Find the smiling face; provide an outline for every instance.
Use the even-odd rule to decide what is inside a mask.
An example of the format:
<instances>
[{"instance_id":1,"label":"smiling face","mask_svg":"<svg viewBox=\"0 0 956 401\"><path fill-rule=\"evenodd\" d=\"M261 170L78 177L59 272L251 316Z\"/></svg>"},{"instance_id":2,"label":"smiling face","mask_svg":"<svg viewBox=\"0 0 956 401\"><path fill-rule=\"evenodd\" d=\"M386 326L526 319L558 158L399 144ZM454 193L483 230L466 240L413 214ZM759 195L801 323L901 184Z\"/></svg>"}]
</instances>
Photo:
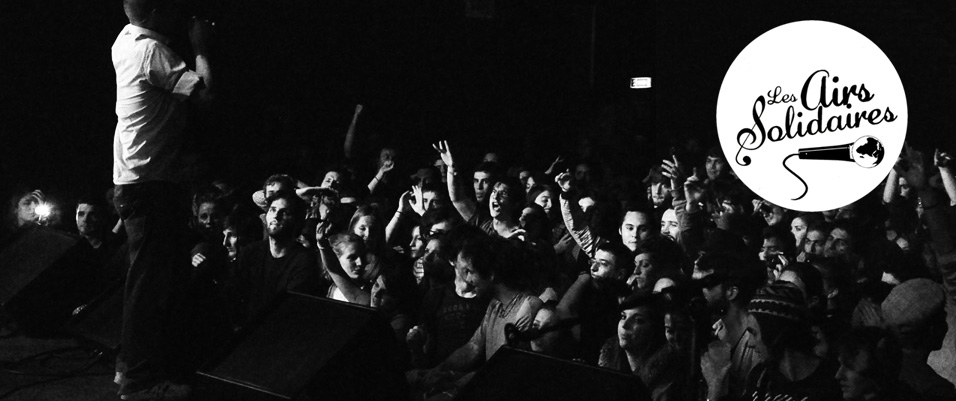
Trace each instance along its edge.
<instances>
[{"instance_id":1,"label":"smiling face","mask_svg":"<svg viewBox=\"0 0 956 401\"><path fill-rule=\"evenodd\" d=\"M197 217L199 225L203 230L208 230L221 231L222 229L223 217L221 212L214 202L204 202L199 207Z\"/></svg>"},{"instance_id":2,"label":"smiling face","mask_svg":"<svg viewBox=\"0 0 956 401\"><path fill-rule=\"evenodd\" d=\"M706 160L706 172L709 180L713 180L726 174L729 170L729 166L723 158L718 157L708 156Z\"/></svg>"},{"instance_id":3,"label":"smiling face","mask_svg":"<svg viewBox=\"0 0 956 401\"><path fill-rule=\"evenodd\" d=\"M534 203L537 204L543 208L546 214L550 214L553 206L551 195L548 191L543 191L534 199Z\"/></svg>"},{"instance_id":4,"label":"smiling face","mask_svg":"<svg viewBox=\"0 0 956 401\"><path fill-rule=\"evenodd\" d=\"M514 214L517 203L512 195L512 191L507 184L501 183L497 183L491 191L489 205L490 217L501 220L506 220L511 218Z\"/></svg>"},{"instance_id":5,"label":"smiling face","mask_svg":"<svg viewBox=\"0 0 956 401\"><path fill-rule=\"evenodd\" d=\"M647 215L641 212L631 211L625 214L622 224L619 230L622 239L622 243L632 251L636 250L644 240L650 236L652 232L649 226L649 219Z\"/></svg>"}]
</instances>

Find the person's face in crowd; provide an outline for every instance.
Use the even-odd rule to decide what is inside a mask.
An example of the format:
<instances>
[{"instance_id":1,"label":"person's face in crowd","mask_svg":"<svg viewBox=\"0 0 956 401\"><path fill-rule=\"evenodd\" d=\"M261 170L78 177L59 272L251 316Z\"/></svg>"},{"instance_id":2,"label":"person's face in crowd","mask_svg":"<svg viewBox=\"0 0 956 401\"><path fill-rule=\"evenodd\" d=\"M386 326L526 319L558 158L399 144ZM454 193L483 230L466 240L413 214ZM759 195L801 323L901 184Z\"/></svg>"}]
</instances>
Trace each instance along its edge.
<instances>
[{"instance_id":1,"label":"person's face in crowd","mask_svg":"<svg viewBox=\"0 0 956 401\"><path fill-rule=\"evenodd\" d=\"M838 209L830 209L832 210L827 210L822 212L823 218L824 216L825 221L829 222L833 222L836 218L836 217L840 210Z\"/></svg>"},{"instance_id":2,"label":"person's face in crowd","mask_svg":"<svg viewBox=\"0 0 956 401\"><path fill-rule=\"evenodd\" d=\"M878 383L874 379L864 375L870 364L870 354L862 350L850 359L847 355L842 355L838 358L840 365L835 377L839 381L844 400L861 400L868 399L876 395L879 387Z\"/></svg>"},{"instance_id":3,"label":"person's face in crowd","mask_svg":"<svg viewBox=\"0 0 956 401\"><path fill-rule=\"evenodd\" d=\"M651 235L651 229L649 226L649 220L646 214L639 212L632 211L626 213L619 231L624 245L628 247L631 251L635 251L640 244Z\"/></svg>"},{"instance_id":4,"label":"person's face in crowd","mask_svg":"<svg viewBox=\"0 0 956 401\"><path fill-rule=\"evenodd\" d=\"M702 284L702 294L704 297L709 311L715 316L723 316L729 307L730 300L726 290L726 286L721 282L706 278L714 274L714 272L701 269L697 262L695 262L694 270L692 276L692 280L700 280Z\"/></svg>"},{"instance_id":5,"label":"person's face in crowd","mask_svg":"<svg viewBox=\"0 0 956 401\"><path fill-rule=\"evenodd\" d=\"M416 259L420 257L424 254L425 248L425 242L423 237L421 234L420 226L415 226L412 231L411 236L411 241L409 246L411 257Z\"/></svg>"},{"instance_id":6,"label":"person's face in crowd","mask_svg":"<svg viewBox=\"0 0 956 401\"><path fill-rule=\"evenodd\" d=\"M266 186L264 193L266 199L268 199L277 192L290 189L285 187L285 185L279 182L274 182Z\"/></svg>"},{"instance_id":7,"label":"person's face in crowd","mask_svg":"<svg viewBox=\"0 0 956 401\"><path fill-rule=\"evenodd\" d=\"M804 246L804 250L808 255L819 256L823 256L828 233L818 230L812 230L807 232Z\"/></svg>"},{"instance_id":8,"label":"person's face in crowd","mask_svg":"<svg viewBox=\"0 0 956 401\"><path fill-rule=\"evenodd\" d=\"M19 200L16 212L19 227L36 222L38 218L36 211L36 207L40 204L30 195L26 195Z\"/></svg>"},{"instance_id":9,"label":"person's face in crowd","mask_svg":"<svg viewBox=\"0 0 956 401\"><path fill-rule=\"evenodd\" d=\"M520 226L527 232L527 238L540 238L541 222L538 221L535 216L535 208L527 207L522 210L522 213L519 219Z\"/></svg>"},{"instance_id":10,"label":"person's face in crowd","mask_svg":"<svg viewBox=\"0 0 956 401\"><path fill-rule=\"evenodd\" d=\"M654 287L652 293L660 293L666 289L676 286L676 282L670 278L665 277L659 279L655 282Z\"/></svg>"},{"instance_id":11,"label":"person's face in crowd","mask_svg":"<svg viewBox=\"0 0 956 401\"><path fill-rule=\"evenodd\" d=\"M210 230L221 231L221 227L223 220L222 212L218 208L216 204L212 202L204 202L199 207L197 217L200 227L205 230Z\"/></svg>"},{"instance_id":12,"label":"person's face in crowd","mask_svg":"<svg viewBox=\"0 0 956 401\"><path fill-rule=\"evenodd\" d=\"M791 225L791 231L794 236L796 241L795 244L798 250L802 246L807 234L807 225L804 219L800 217L797 217L792 220Z\"/></svg>"},{"instance_id":13,"label":"person's face in crowd","mask_svg":"<svg viewBox=\"0 0 956 401\"><path fill-rule=\"evenodd\" d=\"M487 153L486 153L483 159L483 162L487 162L500 163L500 159L497 153L491 152Z\"/></svg>"},{"instance_id":14,"label":"person's face in crowd","mask_svg":"<svg viewBox=\"0 0 956 401\"><path fill-rule=\"evenodd\" d=\"M433 191L427 191L422 193L422 205L425 211L440 207L445 206L445 199L437 193Z\"/></svg>"},{"instance_id":15,"label":"person's face in crowd","mask_svg":"<svg viewBox=\"0 0 956 401\"><path fill-rule=\"evenodd\" d=\"M666 198L667 193L670 191L670 182L666 180L662 180L656 183L652 183L649 189L650 193L650 198L654 206L659 206L663 204Z\"/></svg>"},{"instance_id":16,"label":"person's face in crowd","mask_svg":"<svg viewBox=\"0 0 956 401\"><path fill-rule=\"evenodd\" d=\"M678 349L686 348L689 345L692 333L692 326L686 316L680 314L670 313L666 313L664 319L665 336L669 344Z\"/></svg>"},{"instance_id":17,"label":"person's face in crowd","mask_svg":"<svg viewBox=\"0 0 956 401\"><path fill-rule=\"evenodd\" d=\"M636 279L637 284L637 288L646 289L653 284L651 277L655 269L651 256L647 253L641 253L636 256L634 261L635 263L635 269L633 273Z\"/></svg>"},{"instance_id":18,"label":"person's face in crowd","mask_svg":"<svg viewBox=\"0 0 956 401\"><path fill-rule=\"evenodd\" d=\"M228 253L230 260L235 259L238 253L238 247L240 242L240 238L238 233L233 227L228 227L223 230L223 245L226 249Z\"/></svg>"},{"instance_id":19,"label":"person's face in crowd","mask_svg":"<svg viewBox=\"0 0 956 401\"><path fill-rule=\"evenodd\" d=\"M341 174L336 171L328 171L325 175L321 184L320 187L325 188L330 188L337 189L340 187L341 179Z\"/></svg>"},{"instance_id":20,"label":"person's face in crowd","mask_svg":"<svg viewBox=\"0 0 956 401\"><path fill-rule=\"evenodd\" d=\"M679 235L679 227L676 215L675 209L667 209L664 213L662 217L661 224L661 235L665 236L673 240L677 239Z\"/></svg>"},{"instance_id":21,"label":"person's face in crowd","mask_svg":"<svg viewBox=\"0 0 956 401\"><path fill-rule=\"evenodd\" d=\"M850 250L849 246L851 239L849 235L844 229L836 228L831 231L825 243L823 255L828 258L846 256Z\"/></svg>"},{"instance_id":22,"label":"person's face in crowd","mask_svg":"<svg viewBox=\"0 0 956 401\"><path fill-rule=\"evenodd\" d=\"M100 234L103 228L103 211L94 205L82 203L77 206L76 215L76 222L78 233L82 236L95 236Z\"/></svg>"},{"instance_id":23,"label":"person's face in crowd","mask_svg":"<svg viewBox=\"0 0 956 401\"><path fill-rule=\"evenodd\" d=\"M378 167L381 168L386 162L390 161L394 161L397 153L395 149L389 148L383 148L380 152L378 163Z\"/></svg>"},{"instance_id":24,"label":"person's face in crowd","mask_svg":"<svg viewBox=\"0 0 956 401\"><path fill-rule=\"evenodd\" d=\"M493 277L482 277L474 267L470 258L464 258L459 254L455 262L456 275L461 278L463 286L461 293L475 296L487 293L491 290Z\"/></svg>"},{"instance_id":25,"label":"person's face in crowd","mask_svg":"<svg viewBox=\"0 0 956 401\"><path fill-rule=\"evenodd\" d=\"M729 167L725 159L718 157L708 156L705 163L705 167L708 179L713 180L724 175L728 173Z\"/></svg>"},{"instance_id":26,"label":"person's face in crowd","mask_svg":"<svg viewBox=\"0 0 956 401\"><path fill-rule=\"evenodd\" d=\"M764 262L774 262L775 257L781 254L784 247L780 238L776 237L770 237L764 239L759 255L759 259Z\"/></svg>"},{"instance_id":27,"label":"person's face in crowd","mask_svg":"<svg viewBox=\"0 0 956 401\"><path fill-rule=\"evenodd\" d=\"M592 179L592 173L591 168L588 164L583 163L576 165L575 169L574 178L576 182L584 184L589 183Z\"/></svg>"},{"instance_id":28,"label":"person's face in crowd","mask_svg":"<svg viewBox=\"0 0 956 401\"><path fill-rule=\"evenodd\" d=\"M622 311L618 325L618 336L619 344L624 350L633 352L641 350L649 345L655 329L659 329L652 320L652 314L649 307L644 306Z\"/></svg>"},{"instance_id":29,"label":"person's face in crowd","mask_svg":"<svg viewBox=\"0 0 956 401\"><path fill-rule=\"evenodd\" d=\"M911 188L905 178L899 176L898 181L899 191L899 195L903 198L909 198L912 194Z\"/></svg>"},{"instance_id":30,"label":"person's face in crowd","mask_svg":"<svg viewBox=\"0 0 956 401\"><path fill-rule=\"evenodd\" d=\"M761 214L768 226L776 225L784 221L785 215L785 211L782 207L775 205L768 205L770 210L761 209Z\"/></svg>"},{"instance_id":31,"label":"person's face in crowd","mask_svg":"<svg viewBox=\"0 0 956 401\"><path fill-rule=\"evenodd\" d=\"M529 182L533 174L530 170L521 170L519 173L519 179L522 184L525 185L526 191L529 190L532 186Z\"/></svg>"},{"instance_id":32,"label":"person's face in crowd","mask_svg":"<svg viewBox=\"0 0 956 401\"><path fill-rule=\"evenodd\" d=\"M616 256L609 252L603 250L599 250L595 253L595 257L591 265L591 269L590 270L592 278L599 279L620 279L621 274L618 268L619 264Z\"/></svg>"},{"instance_id":33,"label":"person's face in crowd","mask_svg":"<svg viewBox=\"0 0 956 401\"><path fill-rule=\"evenodd\" d=\"M353 233L363 239L367 244L371 234L377 227L378 222L375 217L370 215L366 215L359 218L353 228Z\"/></svg>"},{"instance_id":34,"label":"person's face in crowd","mask_svg":"<svg viewBox=\"0 0 956 401\"><path fill-rule=\"evenodd\" d=\"M296 218L293 214L293 210L284 199L279 198L272 202L266 214L267 231L269 236L276 239L287 239L295 238L298 234L296 224Z\"/></svg>"},{"instance_id":35,"label":"person's face in crowd","mask_svg":"<svg viewBox=\"0 0 956 401\"><path fill-rule=\"evenodd\" d=\"M478 202L480 203L484 202L491 189L492 182L491 181L491 176L488 172L480 171L476 171L473 176L473 186L475 195Z\"/></svg>"},{"instance_id":36,"label":"person's face in crowd","mask_svg":"<svg viewBox=\"0 0 956 401\"><path fill-rule=\"evenodd\" d=\"M377 279L376 279L370 292L370 307L381 310L387 314L395 311L398 301L389 291L384 275L379 275Z\"/></svg>"},{"instance_id":37,"label":"person's face in crowd","mask_svg":"<svg viewBox=\"0 0 956 401\"><path fill-rule=\"evenodd\" d=\"M437 234L441 234L446 233L451 230L452 226L450 221L441 221L431 226L429 230L429 236L433 236Z\"/></svg>"},{"instance_id":38,"label":"person's face in crowd","mask_svg":"<svg viewBox=\"0 0 956 401\"><path fill-rule=\"evenodd\" d=\"M489 204L490 214L492 218L499 218L503 220L508 219L512 216L516 206L516 202L512 193L512 189L507 185L503 183L497 183L491 191Z\"/></svg>"},{"instance_id":39,"label":"person's face in crowd","mask_svg":"<svg viewBox=\"0 0 956 401\"><path fill-rule=\"evenodd\" d=\"M341 245L340 252L337 257L340 264L347 275L352 279L361 279L364 275L368 264L367 256L364 245L356 242L352 242Z\"/></svg>"},{"instance_id":40,"label":"person's face in crowd","mask_svg":"<svg viewBox=\"0 0 956 401\"><path fill-rule=\"evenodd\" d=\"M550 214L553 206L552 200L550 192L546 191L542 191L534 200L534 203L542 207L546 214Z\"/></svg>"},{"instance_id":41,"label":"person's face in crowd","mask_svg":"<svg viewBox=\"0 0 956 401\"><path fill-rule=\"evenodd\" d=\"M556 352L557 345L560 339L560 330L545 333L539 337L531 341L531 349L535 352L552 355ZM535 317L532 327L539 330L545 329L554 326L559 320L554 311L547 309L540 309Z\"/></svg>"}]
</instances>

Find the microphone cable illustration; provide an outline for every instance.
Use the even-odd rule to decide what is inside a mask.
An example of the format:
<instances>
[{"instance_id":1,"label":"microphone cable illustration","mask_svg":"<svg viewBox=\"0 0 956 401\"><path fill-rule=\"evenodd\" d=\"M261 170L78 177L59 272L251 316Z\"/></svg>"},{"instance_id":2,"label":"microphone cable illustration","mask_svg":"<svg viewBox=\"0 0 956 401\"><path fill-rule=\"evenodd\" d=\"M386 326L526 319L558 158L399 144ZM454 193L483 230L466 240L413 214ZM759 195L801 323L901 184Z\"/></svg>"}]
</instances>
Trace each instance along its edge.
<instances>
[{"instance_id":1,"label":"microphone cable illustration","mask_svg":"<svg viewBox=\"0 0 956 401\"><path fill-rule=\"evenodd\" d=\"M804 179L786 165L787 161L794 156L804 160L818 160L851 161L864 168L873 168L880 164L883 159L884 153L883 145L877 138L870 136L862 136L854 142L840 145L806 148L800 148L797 153L789 155L782 161L782 166L801 182L804 187L803 194L791 200L800 200L808 193L809 187Z\"/></svg>"}]
</instances>

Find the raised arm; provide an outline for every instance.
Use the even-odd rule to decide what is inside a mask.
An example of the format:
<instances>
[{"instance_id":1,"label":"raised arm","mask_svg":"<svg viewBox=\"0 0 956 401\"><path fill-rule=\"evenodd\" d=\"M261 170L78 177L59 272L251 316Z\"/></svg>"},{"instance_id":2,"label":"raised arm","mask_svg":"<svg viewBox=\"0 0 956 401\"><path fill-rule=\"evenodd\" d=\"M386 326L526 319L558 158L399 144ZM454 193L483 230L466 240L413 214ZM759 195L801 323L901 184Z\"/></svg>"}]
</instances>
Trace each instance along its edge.
<instances>
[{"instance_id":1,"label":"raised arm","mask_svg":"<svg viewBox=\"0 0 956 401\"><path fill-rule=\"evenodd\" d=\"M579 199L576 193L571 186L571 178L569 172L563 172L554 178L561 192L559 199L560 206L563 220L571 236L578 245L589 257L593 257L596 247L601 239L593 235L589 227L588 222L579 204Z\"/></svg>"},{"instance_id":2,"label":"raised arm","mask_svg":"<svg viewBox=\"0 0 956 401\"><path fill-rule=\"evenodd\" d=\"M367 186L370 194L374 194L375 190L382 181L387 173L391 171L394 167L394 160L388 160L382 163L376 174L372 179Z\"/></svg>"},{"instance_id":3,"label":"raised arm","mask_svg":"<svg viewBox=\"0 0 956 401\"><path fill-rule=\"evenodd\" d=\"M342 293L348 302L366 306L370 305L370 292L364 290L351 279L341 266L327 239L322 238L317 240L321 261L326 270L336 286Z\"/></svg>"},{"instance_id":4,"label":"raised arm","mask_svg":"<svg viewBox=\"0 0 956 401\"><path fill-rule=\"evenodd\" d=\"M213 26L210 22L197 19L193 19L192 26L189 33L190 40L195 57L195 63L196 73L202 77L203 82L203 86L194 91L190 97L190 101L199 106L206 106L211 103L214 97L214 93L215 83L210 65L208 54L209 52L208 44L212 35Z\"/></svg>"},{"instance_id":5,"label":"raised arm","mask_svg":"<svg viewBox=\"0 0 956 401\"><path fill-rule=\"evenodd\" d=\"M946 152L941 152L937 149L934 155L934 164L938 167L943 185L946 193L949 198L949 206L956 206L956 177L954 177L953 164L953 158Z\"/></svg>"},{"instance_id":6,"label":"raised arm","mask_svg":"<svg viewBox=\"0 0 956 401\"><path fill-rule=\"evenodd\" d=\"M899 194L899 185L898 183L899 175L894 169L890 171L885 182L882 200L884 204L890 204L894 203L897 199Z\"/></svg>"},{"instance_id":7,"label":"raised arm","mask_svg":"<svg viewBox=\"0 0 956 401\"><path fill-rule=\"evenodd\" d=\"M346 133L343 150L344 150L344 154L347 159L352 159L354 155L353 153L355 141L355 134L357 122L360 115L363 109L363 105L357 104L355 109L351 123Z\"/></svg>"},{"instance_id":8,"label":"raised arm","mask_svg":"<svg viewBox=\"0 0 956 401\"><path fill-rule=\"evenodd\" d=\"M449 198L455 208L464 220L467 221L473 217L477 211L477 205L475 201L465 195L463 189L463 185L457 171L453 156L447 141L440 141L439 143L433 144L433 148L438 151L444 164L447 168L447 185L449 193Z\"/></svg>"},{"instance_id":9,"label":"raised arm","mask_svg":"<svg viewBox=\"0 0 956 401\"><path fill-rule=\"evenodd\" d=\"M951 208L947 203L948 199L928 184L928 177L925 170L923 156L920 152L906 146L899 160L894 168L900 176L906 179L909 184L919 195L922 205L926 222L929 229L933 245L940 259L951 260L956 259L956 236L952 222Z\"/></svg>"}]
</instances>

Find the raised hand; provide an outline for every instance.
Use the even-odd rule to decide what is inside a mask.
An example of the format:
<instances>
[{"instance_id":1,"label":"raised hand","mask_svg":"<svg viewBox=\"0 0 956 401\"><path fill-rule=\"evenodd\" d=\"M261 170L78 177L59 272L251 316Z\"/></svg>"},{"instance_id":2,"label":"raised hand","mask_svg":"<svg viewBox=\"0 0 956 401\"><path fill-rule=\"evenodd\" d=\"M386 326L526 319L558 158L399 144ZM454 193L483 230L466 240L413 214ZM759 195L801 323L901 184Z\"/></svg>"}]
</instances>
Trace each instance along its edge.
<instances>
[{"instance_id":1,"label":"raised hand","mask_svg":"<svg viewBox=\"0 0 956 401\"><path fill-rule=\"evenodd\" d=\"M447 140L444 140L432 145L435 150L440 154L442 161L446 166L450 167L454 167L454 159L449 146Z\"/></svg>"},{"instance_id":2,"label":"raised hand","mask_svg":"<svg viewBox=\"0 0 956 401\"><path fill-rule=\"evenodd\" d=\"M662 175L670 179L672 189L677 189L682 187L686 179L686 178L683 172L684 166L677 160L676 156L673 156L673 161L667 160L662 160Z\"/></svg>"},{"instance_id":3,"label":"raised hand","mask_svg":"<svg viewBox=\"0 0 956 401\"><path fill-rule=\"evenodd\" d=\"M380 172L384 174L389 172L393 170L394 166L394 161L392 160L387 160L382 163L382 164L379 170Z\"/></svg>"},{"instance_id":4,"label":"raised hand","mask_svg":"<svg viewBox=\"0 0 956 401\"><path fill-rule=\"evenodd\" d=\"M572 179L571 175L568 171L564 171L555 177L555 181L561 191L565 193L571 191L571 185Z\"/></svg>"},{"instance_id":5,"label":"raised hand","mask_svg":"<svg viewBox=\"0 0 956 401\"><path fill-rule=\"evenodd\" d=\"M546 171L545 170L545 175L550 175L554 173L554 169L562 162L565 161L563 157L559 155L550 165Z\"/></svg>"},{"instance_id":6,"label":"raised hand","mask_svg":"<svg viewBox=\"0 0 956 401\"><path fill-rule=\"evenodd\" d=\"M942 170L950 170L953 166L953 159L951 155L947 152L942 152L937 148L934 153L934 165Z\"/></svg>"},{"instance_id":7,"label":"raised hand","mask_svg":"<svg viewBox=\"0 0 956 401\"><path fill-rule=\"evenodd\" d=\"M411 192L410 205L413 211L419 215L424 215L425 212L423 198L422 187L419 185L414 185Z\"/></svg>"}]
</instances>

